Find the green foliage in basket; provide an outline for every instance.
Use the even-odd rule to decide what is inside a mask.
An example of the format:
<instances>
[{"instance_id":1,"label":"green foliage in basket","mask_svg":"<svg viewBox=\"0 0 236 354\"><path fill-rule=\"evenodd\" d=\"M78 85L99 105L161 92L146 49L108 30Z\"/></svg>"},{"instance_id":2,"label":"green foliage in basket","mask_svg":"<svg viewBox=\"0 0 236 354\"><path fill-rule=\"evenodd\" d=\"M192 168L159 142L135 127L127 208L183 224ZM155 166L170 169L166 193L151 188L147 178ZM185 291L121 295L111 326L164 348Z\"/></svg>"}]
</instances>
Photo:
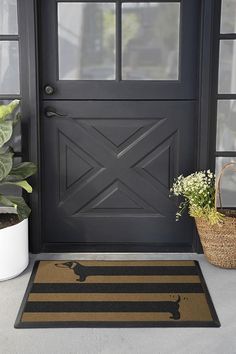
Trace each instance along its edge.
<instances>
[{"instance_id":1,"label":"green foliage in basket","mask_svg":"<svg viewBox=\"0 0 236 354\"><path fill-rule=\"evenodd\" d=\"M218 212L215 206L215 176L210 170L204 171L196 172L185 177L181 175L175 180L171 189L171 196L182 197L184 200L180 202L178 211L176 214L176 222L181 217L186 208L188 209L189 215L193 217L204 218L211 224L221 223L223 219L224 215Z\"/></svg>"},{"instance_id":2,"label":"green foliage in basket","mask_svg":"<svg viewBox=\"0 0 236 354\"><path fill-rule=\"evenodd\" d=\"M0 105L0 186L14 185L27 191L28 193L32 193L32 188L28 182L27 183L27 178L34 174L36 171L36 166L30 162L26 162L20 163L15 166L13 164L14 151L12 147L8 145L13 133L14 126L18 123L20 119L20 113L14 114L16 109L19 105L19 100L15 100L10 103L6 105ZM30 213L30 209L22 197L11 196L0 193L0 205L8 207L13 207L18 215L20 221L28 217Z\"/></svg>"}]
</instances>

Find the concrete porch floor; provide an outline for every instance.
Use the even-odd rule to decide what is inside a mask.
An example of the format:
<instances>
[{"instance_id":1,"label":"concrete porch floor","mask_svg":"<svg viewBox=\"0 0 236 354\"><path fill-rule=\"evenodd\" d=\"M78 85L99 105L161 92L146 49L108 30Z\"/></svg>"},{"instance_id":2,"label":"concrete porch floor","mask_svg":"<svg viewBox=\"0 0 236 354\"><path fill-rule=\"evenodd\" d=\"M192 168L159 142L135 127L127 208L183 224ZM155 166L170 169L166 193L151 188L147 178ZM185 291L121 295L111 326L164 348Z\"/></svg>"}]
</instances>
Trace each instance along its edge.
<instances>
[{"instance_id":1,"label":"concrete porch floor","mask_svg":"<svg viewBox=\"0 0 236 354\"><path fill-rule=\"evenodd\" d=\"M226 270L217 268L207 263L203 255L188 254L79 254L40 254L36 256L32 255L30 265L26 271L17 278L0 283L0 354L134 354L232 354L236 354L236 270ZM78 328L70 329L14 329L14 322L28 282L33 263L37 259L126 259L130 260L147 259L194 259L199 261L221 324L221 328L147 328L115 329L82 329Z\"/></svg>"}]
</instances>

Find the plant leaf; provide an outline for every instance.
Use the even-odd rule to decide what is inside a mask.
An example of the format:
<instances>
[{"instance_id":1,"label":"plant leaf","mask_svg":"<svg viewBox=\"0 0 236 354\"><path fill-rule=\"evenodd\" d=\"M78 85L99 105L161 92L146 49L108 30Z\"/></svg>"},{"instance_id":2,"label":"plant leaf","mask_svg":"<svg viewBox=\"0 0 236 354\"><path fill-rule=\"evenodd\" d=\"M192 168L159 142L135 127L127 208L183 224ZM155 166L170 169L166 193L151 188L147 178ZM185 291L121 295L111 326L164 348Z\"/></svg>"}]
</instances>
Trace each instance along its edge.
<instances>
[{"instance_id":1,"label":"plant leaf","mask_svg":"<svg viewBox=\"0 0 236 354\"><path fill-rule=\"evenodd\" d=\"M9 174L9 176L7 176L7 181L13 181L11 182L17 181L17 182L23 179L25 179L36 173L37 169L37 166L34 164L30 162L24 162L17 165L12 168Z\"/></svg>"},{"instance_id":2,"label":"plant leaf","mask_svg":"<svg viewBox=\"0 0 236 354\"><path fill-rule=\"evenodd\" d=\"M0 155L7 154L5 153L10 153L14 154L14 151L12 147L8 146L2 146L4 147L0 147Z\"/></svg>"},{"instance_id":3,"label":"plant leaf","mask_svg":"<svg viewBox=\"0 0 236 354\"><path fill-rule=\"evenodd\" d=\"M0 155L0 181L1 181L8 175L12 168L13 163L12 159L13 155L12 153L7 153Z\"/></svg>"},{"instance_id":4,"label":"plant leaf","mask_svg":"<svg viewBox=\"0 0 236 354\"><path fill-rule=\"evenodd\" d=\"M0 105L0 120L5 120L7 116L11 114L16 109L20 102L19 100L13 100L13 101L6 105Z\"/></svg>"},{"instance_id":5,"label":"plant leaf","mask_svg":"<svg viewBox=\"0 0 236 354\"><path fill-rule=\"evenodd\" d=\"M15 185L22 188L28 192L28 193L32 193L32 191L33 191L31 186L26 180L22 180L20 181L8 182L3 181L2 184L3 185Z\"/></svg>"},{"instance_id":6,"label":"plant leaf","mask_svg":"<svg viewBox=\"0 0 236 354\"><path fill-rule=\"evenodd\" d=\"M30 214L31 210L26 203L24 199L24 198L21 197L9 196L4 197L4 198L9 200L15 208L18 215L20 221L21 221L27 218ZM9 204L8 206L10 206Z\"/></svg>"},{"instance_id":7,"label":"plant leaf","mask_svg":"<svg viewBox=\"0 0 236 354\"><path fill-rule=\"evenodd\" d=\"M29 193L32 193L33 189L32 191L32 186L25 180L21 180L23 181L16 182L13 184L17 185L25 190Z\"/></svg>"},{"instance_id":8,"label":"plant leaf","mask_svg":"<svg viewBox=\"0 0 236 354\"><path fill-rule=\"evenodd\" d=\"M2 195L0 195L0 204L7 207L14 207L16 210L16 205L10 200L6 197Z\"/></svg>"},{"instance_id":9,"label":"plant leaf","mask_svg":"<svg viewBox=\"0 0 236 354\"><path fill-rule=\"evenodd\" d=\"M11 137L13 132L12 125L13 125L12 121L3 121L5 122L0 122L0 147L2 147L6 142L10 140Z\"/></svg>"}]
</instances>

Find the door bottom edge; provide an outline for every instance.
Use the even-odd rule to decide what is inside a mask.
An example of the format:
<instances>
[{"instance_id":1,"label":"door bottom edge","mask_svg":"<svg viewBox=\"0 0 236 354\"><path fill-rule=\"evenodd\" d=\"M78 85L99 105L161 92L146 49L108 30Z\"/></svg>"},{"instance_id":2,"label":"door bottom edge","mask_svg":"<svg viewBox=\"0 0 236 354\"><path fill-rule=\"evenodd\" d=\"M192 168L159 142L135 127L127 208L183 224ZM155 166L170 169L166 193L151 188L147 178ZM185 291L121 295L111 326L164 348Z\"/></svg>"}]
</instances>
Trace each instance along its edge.
<instances>
[{"instance_id":1,"label":"door bottom edge","mask_svg":"<svg viewBox=\"0 0 236 354\"><path fill-rule=\"evenodd\" d=\"M184 244L161 244L151 243L147 244L137 243L133 244L129 243L125 244L105 243L101 244L89 243L68 243L70 244L62 243L44 243L40 252L50 253L51 252L55 253L72 252L80 252L84 253L89 252L93 253L100 252L108 253L112 252L119 253L119 252L124 253L140 253L144 252L149 253L193 253L194 251L192 245ZM33 253L39 253L32 250L30 251Z\"/></svg>"}]
</instances>

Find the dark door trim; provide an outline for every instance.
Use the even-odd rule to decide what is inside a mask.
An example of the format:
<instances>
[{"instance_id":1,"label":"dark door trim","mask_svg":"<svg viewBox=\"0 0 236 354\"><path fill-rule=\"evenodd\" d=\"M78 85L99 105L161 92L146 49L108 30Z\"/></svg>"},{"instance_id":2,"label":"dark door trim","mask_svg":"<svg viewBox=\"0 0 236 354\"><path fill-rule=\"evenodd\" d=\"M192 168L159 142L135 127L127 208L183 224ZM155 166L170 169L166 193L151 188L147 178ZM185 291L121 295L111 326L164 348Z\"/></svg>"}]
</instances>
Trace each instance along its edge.
<instances>
[{"instance_id":1,"label":"dark door trim","mask_svg":"<svg viewBox=\"0 0 236 354\"><path fill-rule=\"evenodd\" d=\"M215 157L214 157L216 133L217 99L218 75L219 45L220 20L221 10L221 0L211 0L207 1L202 1L201 16L200 52L199 75L199 93L198 116L198 137L197 141L198 147L197 163L196 170L206 170L209 168L214 170L215 166ZM202 252L202 248L199 237L195 228L195 234L193 246L193 250L198 253Z\"/></svg>"},{"instance_id":2,"label":"dark door trim","mask_svg":"<svg viewBox=\"0 0 236 354\"><path fill-rule=\"evenodd\" d=\"M37 0L18 0L18 17L20 40L19 44L20 56L20 72L21 92L22 102L21 100L22 122L22 139L23 143L22 150L23 159L33 161L38 167L37 174L31 178L34 191L30 196L25 196L28 200L32 210L29 222L30 240L30 248L31 252L36 253L40 252L42 247L41 232L41 184L40 137L39 90L39 78L38 55L38 21Z\"/></svg>"},{"instance_id":3,"label":"dark door trim","mask_svg":"<svg viewBox=\"0 0 236 354\"><path fill-rule=\"evenodd\" d=\"M39 51L38 46L40 33L38 33L38 19L40 15L37 0L18 0L19 18L19 29L21 36L20 49L22 109L24 119L22 123L23 139L24 143L23 148L23 158L28 158L38 164L38 174L33 178L34 192L30 199L32 210L30 225L30 248L31 252L36 253L43 251L70 251L62 244L54 245L52 250L49 245L43 245L41 236L41 174L40 161L41 157L40 140L40 122L39 105L40 101L39 92L39 74L40 70L38 60ZM217 36L219 32L221 0L202 1L201 15L202 19L201 24L200 53L199 108L198 131L198 148L196 169L204 169L214 166L214 162L215 122L216 102L215 98L216 94L218 57L218 43ZM112 249L104 245L104 249L98 249L96 245L92 245L88 248L80 249L80 251L89 251L93 252L102 251L152 252L163 251L176 251L188 252L192 251L201 252L200 242L196 236L192 249L185 249L178 244L175 249L164 246L158 249L153 248L153 245L142 247L134 247L133 245L131 250L126 244L120 249Z\"/></svg>"}]
</instances>

